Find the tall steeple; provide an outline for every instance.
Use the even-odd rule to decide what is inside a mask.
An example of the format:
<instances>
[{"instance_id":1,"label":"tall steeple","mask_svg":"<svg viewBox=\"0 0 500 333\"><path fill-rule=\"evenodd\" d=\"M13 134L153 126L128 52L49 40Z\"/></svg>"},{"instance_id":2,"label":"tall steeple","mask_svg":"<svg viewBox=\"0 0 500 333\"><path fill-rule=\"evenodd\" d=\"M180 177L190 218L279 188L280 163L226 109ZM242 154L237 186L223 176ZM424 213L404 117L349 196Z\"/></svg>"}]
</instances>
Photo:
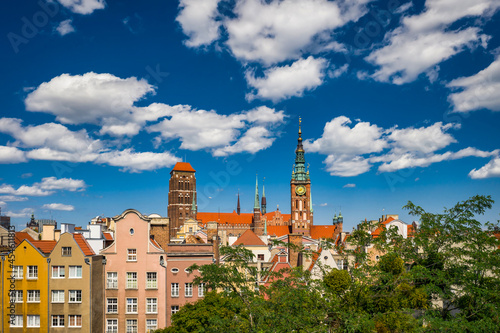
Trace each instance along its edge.
<instances>
[{"instance_id":1,"label":"tall steeple","mask_svg":"<svg viewBox=\"0 0 500 333\"><path fill-rule=\"evenodd\" d=\"M265 193L265 185L264 183L265 179L264 177L263 186L263 190L261 202L261 211L264 216L266 213L266 207L267 205Z\"/></svg>"},{"instance_id":2,"label":"tall steeple","mask_svg":"<svg viewBox=\"0 0 500 333\"><path fill-rule=\"evenodd\" d=\"M301 128L301 118L299 118L299 123L298 140L297 147L295 151L296 154L294 168L292 175L292 178L299 181L308 180L310 174L306 173L305 160L302 138L301 133L302 135Z\"/></svg>"},{"instance_id":3,"label":"tall steeple","mask_svg":"<svg viewBox=\"0 0 500 333\"><path fill-rule=\"evenodd\" d=\"M238 189L238 193L237 206L237 214L240 215L240 200L239 191Z\"/></svg>"},{"instance_id":4,"label":"tall steeple","mask_svg":"<svg viewBox=\"0 0 500 333\"><path fill-rule=\"evenodd\" d=\"M254 210L260 210L259 200L258 187L258 177L256 174L256 178L255 195L254 206Z\"/></svg>"},{"instance_id":5,"label":"tall steeple","mask_svg":"<svg viewBox=\"0 0 500 333\"><path fill-rule=\"evenodd\" d=\"M196 219L196 215L197 211L196 206L196 197L195 199L196 194L193 190L192 197L192 203L191 210L192 218L195 219Z\"/></svg>"}]
</instances>

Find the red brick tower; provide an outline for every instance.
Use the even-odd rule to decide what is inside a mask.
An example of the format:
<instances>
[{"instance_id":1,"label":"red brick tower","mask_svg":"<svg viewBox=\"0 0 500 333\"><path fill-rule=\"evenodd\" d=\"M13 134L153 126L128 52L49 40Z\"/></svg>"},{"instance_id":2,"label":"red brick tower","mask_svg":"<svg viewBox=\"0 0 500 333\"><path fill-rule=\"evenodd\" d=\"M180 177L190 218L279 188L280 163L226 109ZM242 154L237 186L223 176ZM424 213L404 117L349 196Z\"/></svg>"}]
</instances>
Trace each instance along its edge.
<instances>
[{"instance_id":1,"label":"red brick tower","mask_svg":"<svg viewBox=\"0 0 500 333\"><path fill-rule=\"evenodd\" d=\"M189 163L185 162L177 162L170 174L168 201L167 213L170 220L170 237L176 237L179 227L183 225L185 220L189 218L192 218L196 220L196 182L195 171Z\"/></svg>"}]
</instances>

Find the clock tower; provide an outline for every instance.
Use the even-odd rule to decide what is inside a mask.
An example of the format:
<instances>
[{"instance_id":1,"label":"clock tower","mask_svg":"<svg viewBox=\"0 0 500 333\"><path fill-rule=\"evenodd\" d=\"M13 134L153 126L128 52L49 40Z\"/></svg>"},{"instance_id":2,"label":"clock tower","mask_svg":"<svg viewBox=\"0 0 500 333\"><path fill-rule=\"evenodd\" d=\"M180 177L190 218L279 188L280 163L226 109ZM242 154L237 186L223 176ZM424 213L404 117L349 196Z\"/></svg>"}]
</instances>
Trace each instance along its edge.
<instances>
[{"instance_id":1,"label":"clock tower","mask_svg":"<svg viewBox=\"0 0 500 333\"><path fill-rule=\"evenodd\" d=\"M313 212L311 198L311 185L309 173L305 166L305 160L301 134L301 120L299 117L299 122L298 143L295 152L295 163L290 184L291 192L291 219L292 233L297 233L310 236L310 231L313 224Z\"/></svg>"}]
</instances>

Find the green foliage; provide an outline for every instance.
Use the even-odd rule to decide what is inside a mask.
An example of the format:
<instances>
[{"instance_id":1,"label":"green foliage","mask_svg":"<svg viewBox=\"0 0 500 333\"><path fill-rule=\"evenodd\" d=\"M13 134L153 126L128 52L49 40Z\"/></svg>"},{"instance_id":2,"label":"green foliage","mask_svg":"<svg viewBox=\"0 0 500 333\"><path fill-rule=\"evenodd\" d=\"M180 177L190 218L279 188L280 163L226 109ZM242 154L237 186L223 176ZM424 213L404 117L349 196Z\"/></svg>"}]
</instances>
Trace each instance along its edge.
<instances>
[{"instance_id":1,"label":"green foliage","mask_svg":"<svg viewBox=\"0 0 500 333\"><path fill-rule=\"evenodd\" d=\"M382 231L378 238L371 239L369 223L361 223L348 239L349 246L331 247L350 261L349 271L337 270L326 271L322 280L313 280L309 272L300 268L280 272L275 274L258 272L255 265L249 264L253 257L251 252L240 247L221 247L224 264L190 267L199 270L200 276L193 283L205 283L212 291L202 300L183 307L173 318L172 326L159 332L348 332L496 332L500 326L500 259L499 240L491 235L499 225L478 223L476 216L491 208L493 202L490 197L476 196L438 214L430 213L410 202L405 207L411 214L419 217L419 227L411 237L402 238L393 227ZM373 248L384 254L377 263L370 262L367 249ZM268 285L257 288L256 282L262 280L261 274L269 276ZM292 249L299 252L306 254L303 249Z\"/></svg>"},{"instance_id":2,"label":"green foliage","mask_svg":"<svg viewBox=\"0 0 500 333\"><path fill-rule=\"evenodd\" d=\"M337 294L340 294L346 291L349 287L351 283L351 277L347 271L343 270L332 269L324 278L324 281L327 287Z\"/></svg>"}]
</instances>

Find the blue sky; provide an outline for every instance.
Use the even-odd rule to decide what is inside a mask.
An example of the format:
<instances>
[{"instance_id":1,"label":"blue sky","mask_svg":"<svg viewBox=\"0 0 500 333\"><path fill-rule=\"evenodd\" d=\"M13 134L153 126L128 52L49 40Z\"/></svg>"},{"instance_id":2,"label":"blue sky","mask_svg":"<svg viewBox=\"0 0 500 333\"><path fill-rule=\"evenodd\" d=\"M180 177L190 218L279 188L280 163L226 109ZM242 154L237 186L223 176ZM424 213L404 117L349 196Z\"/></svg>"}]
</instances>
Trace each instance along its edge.
<instances>
[{"instance_id":1,"label":"blue sky","mask_svg":"<svg viewBox=\"0 0 500 333\"><path fill-rule=\"evenodd\" d=\"M347 231L363 219L375 219L384 214L399 214L406 223L413 220L402 208L409 200L435 213L475 194L487 194L500 201L500 127L500 2L492 0L376 1L328 1L324 0L282 1L234 0L128 1L72 0L18 2L2 1L0 59L2 63L0 133L0 206L19 228L24 225L33 211L37 217L85 225L94 215L114 216L131 207L145 213L166 214L169 172L176 161L189 161L197 171L199 210L229 212L236 208L236 195L239 189L243 211L251 212L256 172L261 186L264 177L269 212L277 207L289 213L289 186L296 143L299 117L303 117L302 128L311 177L315 224L330 224L332 216L342 210ZM499 220L499 203L480 221Z\"/></svg>"}]
</instances>

